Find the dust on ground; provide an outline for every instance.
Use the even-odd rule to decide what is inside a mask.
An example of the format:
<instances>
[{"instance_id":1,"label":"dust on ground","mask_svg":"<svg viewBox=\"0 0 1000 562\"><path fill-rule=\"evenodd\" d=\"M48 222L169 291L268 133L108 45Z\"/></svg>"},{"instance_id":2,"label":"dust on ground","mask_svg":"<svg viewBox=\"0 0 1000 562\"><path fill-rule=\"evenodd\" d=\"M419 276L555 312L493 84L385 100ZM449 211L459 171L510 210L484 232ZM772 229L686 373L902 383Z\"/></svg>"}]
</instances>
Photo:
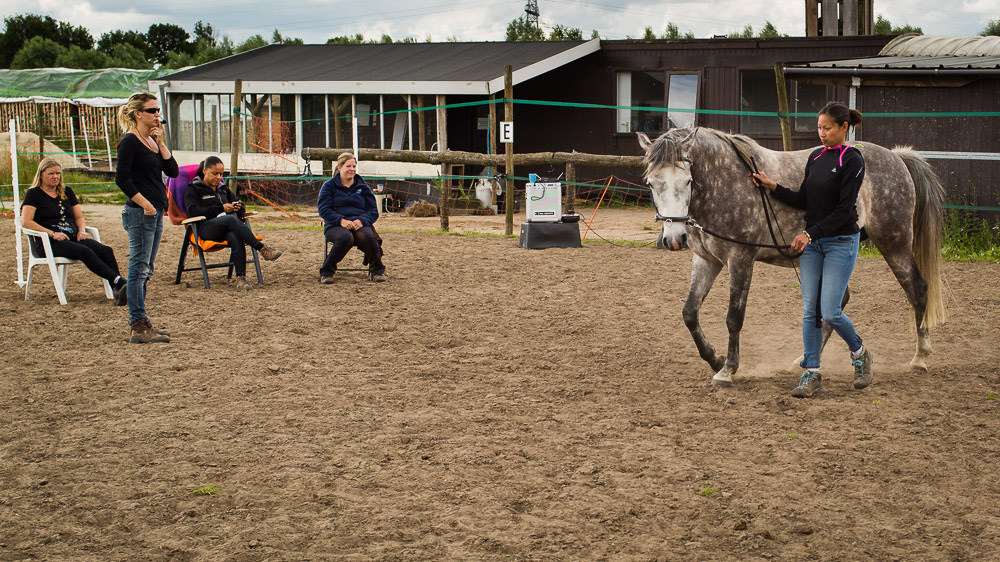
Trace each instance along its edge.
<instances>
[{"instance_id":1,"label":"dust on ground","mask_svg":"<svg viewBox=\"0 0 1000 562\"><path fill-rule=\"evenodd\" d=\"M825 395L805 401L789 397L798 375L784 371L800 352L800 303L792 271L758 265L742 330L742 367L731 390L715 390L680 317L688 283L690 253L586 242L582 249L523 250L510 238L413 233L438 227L438 219L380 219L390 281L373 285L358 271L338 271L333 286L316 283L323 240L314 219L281 219L268 213L255 223L267 242L286 252L278 261L263 263L264 287L238 294L215 269L207 292L195 272L173 285L182 228L167 225L147 303L153 323L171 331L171 344L128 345L127 311L107 302L96 278L79 265L70 268L67 306L58 306L47 271L40 270L29 302L14 283L13 221L0 219L0 252L3 361L0 390L0 559L103 560L532 559L991 559L1000 547L1000 491L996 484L1000 414L998 264L945 263L951 320L933 332L934 351L926 375L905 371L915 346L904 295L882 260L862 257L854 273L849 312L876 358L874 386L854 392L844 345L834 340L823 357ZM593 228L610 238L615 228L651 243L650 211L600 212ZM87 216L126 268L128 244L115 207L85 206ZM725 347L727 286L723 274L701 310L705 331L717 348ZM503 232L498 217L451 217L451 229ZM211 496L191 493L208 485L218 490ZM356 250L346 267L361 267Z\"/></svg>"}]
</instances>

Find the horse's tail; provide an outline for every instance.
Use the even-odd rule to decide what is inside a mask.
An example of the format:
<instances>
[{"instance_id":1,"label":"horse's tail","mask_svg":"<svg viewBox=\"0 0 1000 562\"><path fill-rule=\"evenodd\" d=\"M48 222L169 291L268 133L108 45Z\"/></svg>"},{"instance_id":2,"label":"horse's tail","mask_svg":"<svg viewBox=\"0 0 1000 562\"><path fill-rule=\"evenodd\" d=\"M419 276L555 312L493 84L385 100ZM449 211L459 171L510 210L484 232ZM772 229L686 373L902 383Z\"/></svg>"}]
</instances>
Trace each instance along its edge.
<instances>
[{"instance_id":1,"label":"horse's tail","mask_svg":"<svg viewBox=\"0 0 1000 562\"><path fill-rule=\"evenodd\" d=\"M944 303L944 290L940 267L943 225L944 221L943 210L945 195L944 188L932 166L910 147L896 147L892 150L902 159L914 183L916 198L913 219L913 253L918 267L927 287L927 303L922 325L925 330L945 321L947 315Z\"/></svg>"}]
</instances>

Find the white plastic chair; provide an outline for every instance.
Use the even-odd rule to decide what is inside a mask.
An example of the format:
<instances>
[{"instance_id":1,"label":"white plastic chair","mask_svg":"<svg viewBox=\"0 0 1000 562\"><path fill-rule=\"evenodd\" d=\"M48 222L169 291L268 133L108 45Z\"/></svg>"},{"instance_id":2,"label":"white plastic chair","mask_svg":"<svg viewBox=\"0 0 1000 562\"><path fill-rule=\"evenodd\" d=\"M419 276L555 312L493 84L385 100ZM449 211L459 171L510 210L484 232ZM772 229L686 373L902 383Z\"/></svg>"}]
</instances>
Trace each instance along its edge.
<instances>
[{"instance_id":1,"label":"white plastic chair","mask_svg":"<svg viewBox=\"0 0 1000 562\"><path fill-rule=\"evenodd\" d=\"M28 270L25 285L25 300L29 299L34 267L41 265L47 265L49 270L61 305L67 305L65 293L67 282L67 265L84 263L78 260L53 256L50 237L47 233L22 227L21 231L29 237L29 251ZM40 238L44 253L43 257L35 256L30 243L32 237ZM91 238L98 242L101 242L98 228L86 226L85 230ZM110 283L102 278L107 299L113 299L113 293Z\"/></svg>"}]
</instances>

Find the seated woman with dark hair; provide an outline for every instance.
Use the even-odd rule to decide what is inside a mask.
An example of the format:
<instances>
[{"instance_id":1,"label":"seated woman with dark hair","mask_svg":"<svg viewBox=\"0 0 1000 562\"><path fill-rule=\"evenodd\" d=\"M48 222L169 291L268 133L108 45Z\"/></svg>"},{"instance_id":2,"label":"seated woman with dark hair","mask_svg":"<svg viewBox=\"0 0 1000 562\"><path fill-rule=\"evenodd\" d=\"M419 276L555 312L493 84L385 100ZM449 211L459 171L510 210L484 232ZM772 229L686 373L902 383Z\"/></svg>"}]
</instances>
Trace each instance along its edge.
<instances>
[{"instance_id":1,"label":"seated woman with dark hair","mask_svg":"<svg viewBox=\"0 0 1000 562\"><path fill-rule=\"evenodd\" d=\"M80 260L95 274L109 281L113 289L115 305L122 306L127 304L126 279L122 277L112 248L87 237L83 214L73 190L62 183L61 165L55 158L45 157L40 162L30 188L26 191L21 209L21 224L25 228L49 234L53 256ZM30 237L32 253L38 256L43 255L42 241L35 237Z\"/></svg>"},{"instance_id":2,"label":"seated woman with dark hair","mask_svg":"<svg viewBox=\"0 0 1000 562\"><path fill-rule=\"evenodd\" d=\"M209 156L199 166L195 178L188 187L184 197L184 203L188 216L204 216L208 218L198 228L201 238L218 242L227 242L232 252L232 260L235 264L235 286L242 290L249 290L253 287L246 279L246 251L243 245L248 245L257 250L264 259L269 261L277 259L283 253L264 244L256 238L250 229L240 218L244 210L242 203L236 199L226 184L224 177L224 164L217 156Z\"/></svg>"}]
</instances>

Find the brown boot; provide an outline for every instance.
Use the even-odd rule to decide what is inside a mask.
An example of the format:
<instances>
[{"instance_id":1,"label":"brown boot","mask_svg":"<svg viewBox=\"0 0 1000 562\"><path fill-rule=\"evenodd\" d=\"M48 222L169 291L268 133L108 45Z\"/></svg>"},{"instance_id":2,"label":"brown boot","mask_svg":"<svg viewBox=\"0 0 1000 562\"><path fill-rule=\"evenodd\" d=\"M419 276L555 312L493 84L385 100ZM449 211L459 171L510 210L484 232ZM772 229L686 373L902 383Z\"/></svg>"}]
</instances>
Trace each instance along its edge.
<instances>
[{"instance_id":1,"label":"brown boot","mask_svg":"<svg viewBox=\"0 0 1000 562\"><path fill-rule=\"evenodd\" d=\"M148 319L142 319L131 324L131 333L129 343L168 343L170 340L169 336L154 333L151 325Z\"/></svg>"},{"instance_id":2,"label":"brown boot","mask_svg":"<svg viewBox=\"0 0 1000 562\"><path fill-rule=\"evenodd\" d=\"M272 261L277 259L281 256L283 252L270 247L271 246L264 245L257 251L264 259L268 261Z\"/></svg>"},{"instance_id":3,"label":"brown boot","mask_svg":"<svg viewBox=\"0 0 1000 562\"><path fill-rule=\"evenodd\" d=\"M152 326L151 321L147 316L147 322L151 323L150 324L150 328L153 333L159 335L169 336L170 335L168 331Z\"/></svg>"},{"instance_id":4,"label":"brown boot","mask_svg":"<svg viewBox=\"0 0 1000 562\"><path fill-rule=\"evenodd\" d=\"M234 279L233 284L237 290L244 291L248 291L252 290L253 286L248 282L245 276L236 276Z\"/></svg>"}]
</instances>

